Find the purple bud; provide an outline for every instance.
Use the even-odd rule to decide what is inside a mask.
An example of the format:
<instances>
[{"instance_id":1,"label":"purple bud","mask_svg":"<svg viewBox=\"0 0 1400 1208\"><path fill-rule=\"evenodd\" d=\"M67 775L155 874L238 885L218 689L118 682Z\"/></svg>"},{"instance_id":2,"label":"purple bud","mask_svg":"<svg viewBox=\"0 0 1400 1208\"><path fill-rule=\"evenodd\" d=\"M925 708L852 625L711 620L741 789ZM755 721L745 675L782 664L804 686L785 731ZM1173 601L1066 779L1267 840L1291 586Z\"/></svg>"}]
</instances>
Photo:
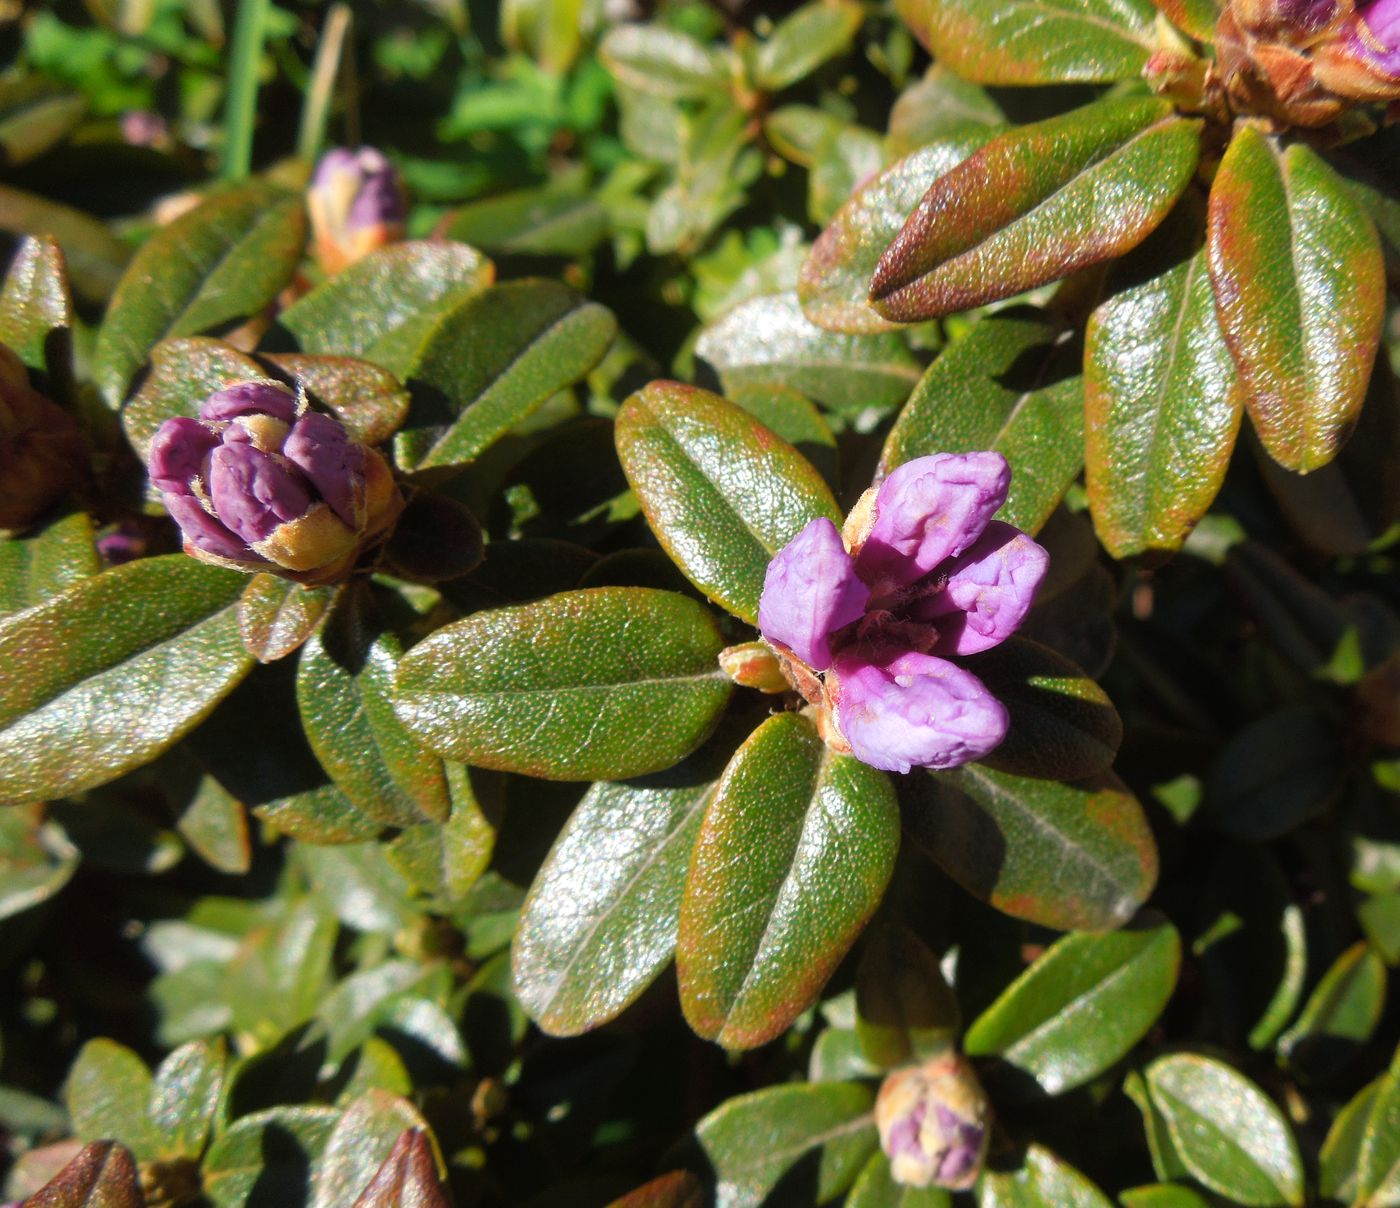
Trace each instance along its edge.
<instances>
[{"instance_id":1,"label":"purple bud","mask_svg":"<svg viewBox=\"0 0 1400 1208\"><path fill-rule=\"evenodd\" d=\"M169 513L179 526L187 542L196 549L219 558L237 562L260 562L265 561L225 526L204 511L199 502L190 495L164 492L163 501Z\"/></svg>"},{"instance_id":2,"label":"purple bud","mask_svg":"<svg viewBox=\"0 0 1400 1208\"><path fill-rule=\"evenodd\" d=\"M395 168L383 154L373 148L364 147L354 151L339 147L324 154L308 188L307 201L314 232L317 253L328 272L335 272L381 246L403 237L407 208L403 184Z\"/></svg>"},{"instance_id":3,"label":"purple bud","mask_svg":"<svg viewBox=\"0 0 1400 1208\"><path fill-rule=\"evenodd\" d=\"M878 594L913 582L971 546L1006 499L1011 474L1004 457L994 451L958 455L944 453L916 459L896 468L882 483L876 496L874 523L856 561L861 576Z\"/></svg>"},{"instance_id":4,"label":"purple bud","mask_svg":"<svg viewBox=\"0 0 1400 1208\"><path fill-rule=\"evenodd\" d=\"M914 766L942 769L961 765L986 755L1004 739L1009 719L1005 708L975 675L949 661L910 650L876 660L867 659L858 649L837 654L827 685L835 698L840 729L856 758L879 769L907 774Z\"/></svg>"},{"instance_id":5,"label":"purple bud","mask_svg":"<svg viewBox=\"0 0 1400 1208\"><path fill-rule=\"evenodd\" d=\"M891 1073L880 1088L875 1112L882 1148L889 1161L894 1182L913 1187L941 1187L956 1191L970 1187L978 1178L987 1147L989 1110L986 1098L969 1063L951 1049L916 1067L909 1067Z\"/></svg>"},{"instance_id":6,"label":"purple bud","mask_svg":"<svg viewBox=\"0 0 1400 1208\"><path fill-rule=\"evenodd\" d=\"M209 463L208 490L216 516L231 530L251 545L268 537L283 523L299 518L309 510L312 499L306 483L280 460L247 444L225 444L211 455Z\"/></svg>"},{"instance_id":7,"label":"purple bud","mask_svg":"<svg viewBox=\"0 0 1400 1208\"><path fill-rule=\"evenodd\" d=\"M837 630L862 618L871 592L862 582L834 524L827 518L814 519L776 555L767 568L759 609L759 628L764 637L788 647L797 657L816 670L825 670L832 663L831 635Z\"/></svg>"},{"instance_id":8,"label":"purple bud","mask_svg":"<svg viewBox=\"0 0 1400 1208\"><path fill-rule=\"evenodd\" d=\"M1360 20L1359 39L1370 53L1369 57L1388 74L1400 77L1400 0L1374 0L1369 4L1361 6L1357 11Z\"/></svg>"},{"instance_id":9,"label":"purple bud","mask_svg":"<svg viewBox=\"0 0 1400 1208\"><path fill-rule=\"evenodd\" d=\"M353 441L338 422L323 414L308 411L293 426L283 446L283 455L303 472L317 491L340 519L353 528L358 526L357 512L363 509L364 448Z\"/></svg>"},{"instance_id":10,"label":"purple bud","mask_svg":"<svg viewBox=\"0 0 1400 1208\"><path fill-rule=\"evenodd\" d=\"M207 475L207 458L221 444L218 436L209 426L187 417L175 417L162 424L152 440L148 458L148 469L153 484L165 494L192 496L191 482L197 478L202 479Z\"/></svg>"},{"instance_id":11,"label":"purple bud","mask_svg":"<svg viewBox=\"0 0 1400 1208\"><path fill-rule=\"evenodd\" d=\"M250 381L217 391L209 396L199 409L199 419L209 422L231 421L237 418L258 415L269 415L290 425L297 418L297 399L286 387L274 382Z\"/></svg>"}]
</instances>

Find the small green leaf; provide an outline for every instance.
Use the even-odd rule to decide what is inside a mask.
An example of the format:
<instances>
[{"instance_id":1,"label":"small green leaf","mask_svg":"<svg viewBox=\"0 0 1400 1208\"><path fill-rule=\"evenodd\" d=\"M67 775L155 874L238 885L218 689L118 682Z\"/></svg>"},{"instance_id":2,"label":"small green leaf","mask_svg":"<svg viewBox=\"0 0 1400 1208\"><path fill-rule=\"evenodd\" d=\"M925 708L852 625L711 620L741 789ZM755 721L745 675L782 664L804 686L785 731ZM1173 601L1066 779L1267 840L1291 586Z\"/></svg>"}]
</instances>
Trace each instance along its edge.
<instances>
[{"instance_id":1,"label":"small green leaf","mask_svg":"<svg viewBox=\"0 0 1400 1208\"><path fill-rule=\"evenodd\" d=\"M348 1106L337 1122L317 1162L308 1208L340 1208L356 1202L356 1198L375 1177L380 1167L392 1154L401 1135L407 1130L419 1130L425 1139L429 1134L428 1126L419 1113L407 1100L384 1091L371 1089Z\"/></svg>"},{"instance_id":2,"label":"small green leaf","mask_svg":"<svg viewBox=\"0 0 1400 1208\"><path fill-rule=\"evenodd\" d=\"M1209 44L1215 40L1215 30L1222 6L1221 0L1155 0L1157 8L1175 25L1194 39Z\"/></svg>"},{"instance_id":3,"label":"small green leaf","mask_svg":"<svg viewBox=\"0 0 1400 1208\"><path fill-rule=\"evenodd\" d=\"M1004 111L985 89L964 79L940 64L934 63L927 68L922 78L904 89L895 102L889 116L887 138L889 152L896 156L905 156L930 143L951 137L956 138L982 128L988 137L1007 121Z\"/></svg>"},{"instance_id":4,"label":"small green leaf","mask_svg":"<svg viewBox=\"0 0 1400 1208\"><path fill-rule=\"evenodd\" d=\"M871 1155L845 1201L845 1208L951 1208L952 1200L949 1192L937 1187L921 1188L910 1187L895 1182L891 1174L889 1159L879 1151Z\"/></svg>"},{"instance_id":5,"label":"small green leaf","mask_svg":"<svg viewBox=\"0 0 1400 1208\"><path fill-rule=\"evenodd\" d=\"M1159 916L1145 917L1138 926L1101 934L1078 933L1061 938L1016 979L970 1026L963 1042L969 1056L998 1057L1007 1066L1030 1077L1035 1087L1012 1086L1013 1091L1056 1095L1086 1083L1121 1059L1147 1032L1160 1015L1175 985L1181 957L1180 940L1174 928Z\"/></svg>"},{"instance_id":6,"label":"small green leaf","mask_svg":"<svg viewBox=\"0 0 1400 1208\"><path fill-rule=\"evenodd\" d=\"M1137 1106L1142 1116L1144 1129L1153 1168L1158 1178L1164 1180L1183 1180L1190 1177L1190 1172L1181 1159L1168 1129L1165 1117L1154 1102L1141 1074L1133 1070L1128 1072L1123 1083L1124 1092Z\"/></svg>"},{"instance_id":7,"label":"small green leaf","mask_svg":"<svg viewBox=\"0 0 1400 1208\"><path fill-rule=\"evenodd\" d=\"M1119 1198L1123 1208L1211 1208L1210 1203L1198 1193L1186 1187L1166 1183L1128 1189L1120 1193Z\"/></svg>"},{"instance_id":8,"label":"small green leaf","mask_svg":"<svg viewBox=\"0 0 1400 1208\"><path fill-rule=\"evenodd\" d=\"M557 595L539 603L481 613L437 631L405 655L398 670L395 709L411 735L439 754L469 763L553 779L619 779L668 768L700 744L712 729L733 687L716 662L724 641L705 607L676 593L640 588L602 588Z\"/></svg>"},{"instance_id":9,"label":"small green leaf","mask_svg":"<svg viewBox=\"0 0 1400 1208\"><path fill-rule=\"evenodd\" d=\"M334 1108L318 1106L276 1107L239 1118L213 1142L201 1166L201 1189L217 1208L265 1208L306 1202L308 1170L324 1149L342 1112Z\"/></svg>"},{"instance_id":10,"label":"small green leaf","mask_svg":"<svg viewBox=\"0 0 1400 1208\"><path fill-rule=\"evenodd\" d=\"M31 370L45 371L53 378L61 379L68 369L68 344L73 326L73 303L64 256L57 242L51 236L24 237L10 261L0 293L0 342L9 346Z\"/></svg>"},{"instance_id":11,"label":"small green leaf","mask_svg":"<svg viewBox=\"0 0 1400 1208\"><path fill-rule=\"evenodd\" d=\"M886 1070L929 1058L954 1043L961 1028L961 1013L956 997L943 976L938 958L908 927L880 926L865 941L856 981L856 1033L862 1055L878 1067Z\"/></svg>"},{"instance_id":12,"label":"small green leaf","mask_svg":"<svg viewBox=\"0 0 1400 1208\"><path fill-rule=\"evenodd\" d=\"M813 324L831 331L858 334L880 333L903 326L881 316L869 303L869 285L883 250L899 233L933 180L945 175L994 135L991 128L952 131L908 154L862 186L843 205L811 249L801 271L797 290L804 314Z\"/></svg>"},{"instance_id":13,"label":"small green leaf","mask_svg":"<svg viewBox=\"0 0 1400 1208\"><path fill-rule=\"evenodd\" d=\"M880 460L881 477L912 458L943 452L965 452L993 449L1006 456L1012 468L1011 490L997 517L1033 533L1046 521L1070 483L1078 476L1082 464L1084 387L1066 330L1053 319L1026 311L995 314L979 320L969 333L941 354L924 374L888 436Z\"/></svg>"},{"instance_id":14,"label":"small green leaf","mask_svg":"<svg viewBox=\"0 0 1400 1208\"><path fill-rule=\"evenodd\" d=\"M127 1146L141 1162L153 1160L161 1153L160 1141L148 1116L153 1081L149 1069L136 1053L115 1041L99 1038L86 1042L69 1072L66 1090L66 1104L75 1135L89 1141L116 1140Z\"/></svg>"},{"instance_id":15,"label":"small green leaf","mask_svg":"<svg viewBox=\"0 0 1400 1208\"><path fill-rule=\"evenodd\" d=\"M1392 1070L1366 1086L1345 1106L1335 1119L1320 1153L1320 1191L1330 1199L1373 1208L1383 1208L1400 1200L1400 1078Z\"/></svg>"},{"instance_id":16,"label":"small green leaf","mask_svg":"<svg viewBox=\"0 0 1400 1208\"><path fill-rule=\"evenodd\" d=\"M1267 451L1282 466L1303 473L1330 462L1349 435L1363 401L1381 330L1385 293L1383 260L1375 228L1336 173L1308 146L1295 142L1280 150L1256 125L1240 124L1222 160L1210 196L1207 248L1218 317L1244 392L1244 404Z\"/></svg>"},{"instance_id":17,"label":"small green leaf","mask_svg":"<svg viewBox=\"0 0 1400 1208\"><path fill-rule=\"evenodd\" d=\"M935 182L882 256L870 287L875 310L891 320L916 321L946 315L1012 296L1120 255L1138 244L1162 221L1192 177L1199 156L1201 121L1179 118L1165 101L1110 97L1078 110L999 135Z\"/></svg>"},{"instance_id":18,"label":"small green leaf","mask_svg":"<svg viewBox=\"0 0 1400 1208\"><path fill-rule=\"evenodd\" d=\"M739 408L714 394L675 382L654 382L626 400L616 420L616 443L622 466L652 529L677 565L706 596L753 625L768 563L776 553L810 521L824 515L839 525L841 517L831 490L810 463L791 446Z\"/></svg>"},{"instance_id":19,"label":"small green leaf","mask_svg":"<svg viewBox=\"0 0 1400 1208\"><path fill-rule=\"evenodd\" d=\"M427 1134L419 1127L402 1132L369 1184L355 1201L353 1208L451 1208L438 1177L433 1149Z\"/></svg>"},{"instance_id":20,"label":"small green leaf","mask_svg":"<svg viewBox=\"0 0 1400 1208\"><path fill-rule=\"evenodd\" d=\"M1315 1076L1330 1073L1373 1036L1385 1005L1387 972L1384 960L1363 940L1345 951L1325 974L1312 993L1297 1021L1279 1039L1278 1050L1291 1067Z\"/></svg>"},{"instance_id":21,"label":"small green leaf","mask_svg":"<svg viewBox=\"0 0 1400 1208\"><path fill-rule=\"evenodd\" d=\"M1019 1169L1009 1172L987 1170L976 1186L978 1208L1111 1208L1111 1202L1087 1177L1041 1145L1035 1144L1029 1148Z\"/></svg>"},{"instance_id":22,"label":"small green leaf","mask_svg":"<svg viewBox=\"0 0 1400 1208\"><path fill-rule=\"evenodd\" d=\"M197 335L253 315L274 298L291 277L304 251L307 221L301 199L264 185L250 185L213 197L155 233L134 256L114 294L100 330L93 362L93 376L108 404L116 409L126 397L136 371L146 362L153 346L165 338Z\"/></svg>"},{"instance_id":23,"label":"small green leaf","mask_svg":"<svg viewBox=\"0 0 1400 1208\"><path fill-rule=\"evenodd\" d=\"M616 334L616 321L604 307L586 301L563 285L543 280L523 280L496 286L470 296L442 317L426 338L406 375L415 397L406 426L394 444L399 463L415 470L459 466L473 460L515 424L523 420L556 393L585 376L600 361Z\"/></svg>"},{"instance_id":24,"label":"small green leaf","mask_svg":"<svg viewBox=\"0 0 1400 1208\"><path fill-rule=\"evenodd\" d=\"M823 63L840 54L848 48L863 18L861 6L851 0L811 0L779 22L755 52L753 63L754 81L761 90L776 91L786 88L809 75Z\"/></svg>"},{"instance_id":25,"label":"small green leaf","mask_svg":"<svg viewBox=\"0 0 1400 1208\"><path fill-rule=\"evenodd\" d=\"M37 195L0 185L0 230L22 236L49 237L58 243L66 259L74 291L84 302L104 303L116 286L130 255L130 249L109 231L107 226L84 212L56 203Z\"/></svg>"},{"instance_id":26,"label":"small green leaf","mask_svg":"<svg viewBox=\"0 0 1400 1208\"><path fill-rule=\"evenodd\" d=\"M715 1208L759 1208L792 1168L799 1165L805 1177L797 1182L798 1202L819 1203L834 1199L852 1183L878 1142L872 1116L873 1094L867 1087L845 1083L771 1086L727 1101L700 1121L694 1132L716 1176Z\"/></svg>"},{"instance_id":27,"label":"small green leaf","mask_svg":"<svg viewBox=\"0 0 1400 1208\"><path fill-rule=\"evenodd\" d=\"M979 762L1001 772L1052 780L1077 780L1107 771L1115 758L1122 735L1122 722L1106 693L1076 665L1039 643L1014 635L998 647L968 659L967 665L1010 712L1010 727L1003 743Z\"/></svg>"},{"instance_id":28,"label":"small green leaf","mask_svg":"<svg viewBox=\"0 0 1400 1208\"><path fill-rule=\"evenodd\" d=\"M795 291L753 298L734 307L704 328L696 344L696 353L714 366L727 393L758 384L787 385L841 413L854 417L870 412L888 412L903 402L919 378L919 365L901 338L892 331L874 334L840 334L819 328L807 319Z\"/></svg>"},{"instance_id":29,"label":"small green leaf","mask_svg":"<svg viewBox=\"0 0 1400 1208\"><path fill-rule=\"evenodd\" d=\"M67 883L79 864L79 852L64 836L59 828L43 824L42 806L0 809L0 867L5 871L0 887L0 921L15 916L51 898Z\"/></svg>"},{"instance_id":30,"label":"small green leaf","mask_svg":"<svg viewBox=\"0 0 1400 1208\"><path fill-rule=\"evenodd\" d=\"M669 100L697 100L724 94L730 82L731 68L726 55L715 51L682 32L653 24L627 23L612 28L598 47L598 58L618 82L647 95Z\"/></svg>"},{"instance_id":31,"label":"small green leaf","mask_svg":"<svg viewBox=\"0 0 1400 1208\"><path fill-rule=\"evenodd\" d=\"M82 94L57 87L38 76L21 74L0 81L0 166L12 168L38 156L59 142L76 126L87 110L87 102Z\"/></svg>"},{"instance_id":32,"label":"small green leaf","mask_svg":"<svg viewBox=\"0 0 1400 1208\"><path fill-rule=\"evenodd\" d=\"M968 80L983 84L1016 85L1075 82L1107 82L1138 77L1152 48L1155 11L1150 0L1017 0L1009 5L1000 0L897 0L896 10L938 61Z\"/></svg>"},{"instance_id":33,"label":"small green leaf","mask_svg":"<svg viewBox=\"0 0 1400 1208\"><path fill-rule=\"evenodd\" d=\"M735 754L714 793L697 837L680 909L677 967L682 1009L696 1032L728 1048L754 1048L780 1034L812 1003L881 900L899 846L899 819L893 789L885 775L852 758L831 753L806 718L790 713L770 717Z\"/></svg>"},{"instance_id":34,"label":"small green leaf","mask_svg":"<svg viewBox=\"0 0 1400 1208\"><path fill-rule=\"evenodd\" d=\"M1184 1053L1158 1058L1144 1072L1153 1102L1163 1114L1176 1151L1191 1174L1209 1189L1245 1206L1301 1205L1304 1201L1303 1169L1296 1142L1280 1110L1259 1088L1228 1065L1210 1058Z\"/></svg>"},{"instance_id":35,"label":"small green leaf","mask_svg":"<svg viewBox=\"0 0 1400 1208\"><path fill-rule=\"evenodd\" d=\"M553 182L541 187L512 191L468 204L453 212L441 227L441 235L504 255L583 257L608 236L610 225L608 210L584 181L568 179L566 183ZM396 357L403 340L394 339Z\"/></svg>"},{"instance_id":36,"label":"small green leaf","mask_svg":"<svg viewBox=\"0 0 1400 1208\"><path fill-rule=\"evenodd\" d=\"M446 822L422 824L405 828L383 849L386 859L407 880L421 891L449 903L460 902L488 867L496 838L496 825L477 799L468 770L461 764L449 762L444 764L451 801L451 813Z\"/></svg>"},{"instance_id":37,"label":"small green leaf","mask_svg":"<svg viewBox=\"0 0 1400 1208\"><path fill-rule=\"evenodd\" d=\"M0 622L0 665L24 669L0 683L0 802L13 803L64 795L105 782L152 759L201 721L253 665L238 634L236 601L247 580L240 573L204 565L180 554L136 561L83 580L58 596Z\"/></svg>"},{"instance_id":38,"label":"small green leaf","mask_svg":"<svg viewBox=\"0 0 1400 1208\"><path fill-rule=\"evenodd\" d=\"M248 653L262 663L273 662L294 652L308 639L337 595L336 589L327 587L308 588L271 574L260 573L249 581L239 600L238 617L240 634Z\"/></svg>"},{"instance_id":39,"label":"small green leaf","mask_svg":"<svg viewBox=\"0 0 1400 1208\"><path fill-rule=\"evenodd\" d=\"M203 1152L222 1098L227 1057L224 1041L193 1041L170 1053L155 1071L150 1094L148 1113L152 1130L162 1159L183 1158L197 1160Z\"/></svg>"},{"instance_id":40,"label":"small green leaf","mask_svg":"<svg viewBox=\"0 0 1400 1208\"><path fill-rule=\"evenodd\" d=\"M25 1208L146 1208L146 1201L141 1192L137 1167L127 1149L112 1142L88 1144L49 1182L34 1195L24 1201Z\"/></svg>"},{"instance_id":41,"label":"small green leaf","mask_svg":"<svg viewBox=\"0 0 1400 1208\"><path fill-rule=\"evenodd\" d=\"M31 607L61 593L69 587L102 571L101 562L96 550L91 517L85 512L75 511L28 530L21 536L0 540L0 617Z\"/></svg>"},{"instance_id":42,"label":"small green leaf","mask_svg":"<svg viewBox=\"0 0 1400 1208\"><path fill-rule=\"evenodd\" d=\"M495 268L479 251L465 244L442 240L397 243L375 251L319 285L279 315L278 322L295 336L303 353L356 357L379 364L401 377L406 372L416 349L415 334L421 339L426 324L493 283Z\"/></svg>"},{"instance_id":43,"label":"small green leaf","mask_svg":"<svg viewBox=\"0 0 1400 1208\"><path fill-rule=\"evenodd\" d=\"M696 835L727 752L716 743L675 768L645 779L591 786L550 851L532 886L512 942L512 969L516 995L533 1020L550 1035L576 1035L615 1017L641 993L673 955L683 887Z\"/></svg>"},{"instance_id":44,"label":"small green leaf","mask_svg":"<svg viewBox=\"0 0 1400 1208\"><path fill-rule=\"evenodd\" d=\"M1061 930L1100 930L1118 927L1131 918L1155 885L1158 867L1156 845L1139 803L1115 777L1108 776L1074 784L1016 777L972 763L945 773L917 774L906 781L918 808L905 814L911 835L964 889L1008 914Z\"/></svg>"}]
</instances>

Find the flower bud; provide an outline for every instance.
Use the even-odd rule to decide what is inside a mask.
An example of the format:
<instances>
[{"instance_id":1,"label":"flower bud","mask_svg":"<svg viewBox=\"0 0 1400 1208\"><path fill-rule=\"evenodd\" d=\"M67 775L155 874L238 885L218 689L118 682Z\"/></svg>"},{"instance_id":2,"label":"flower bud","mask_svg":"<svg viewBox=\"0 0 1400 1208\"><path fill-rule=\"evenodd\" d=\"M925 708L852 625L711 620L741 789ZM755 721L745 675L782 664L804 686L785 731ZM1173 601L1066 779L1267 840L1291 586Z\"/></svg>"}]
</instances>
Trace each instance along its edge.
<instances>
[{"instance_id":1,"label":"flower bud","mask_svg":"<svg viewBox=\"0 0 1400 1208\"><path fill-rule=\"evenodd\" d=\"M58 405L31 389L23 361L8 347L0 343L0 530L19 530L30 524L52 503L80 481L86 472L87 458L84 442L75 420Z\"/></svg>"},{"instance_id":2,"label":"flower bud","mask_svg":"<svg viewBox=\"0 0 1400 1208\"><path fill-rule=\"evenodd\" d=\"M305 583L327 583L343 577L365 546L388 530L404 505L388 467L377 453L351 438L336 418L307 409L306 401L276 381L259 380L241 383L212 394L201 406L198 419L175 417L164 422L152 440L148 462L151 479L184 534L186 552L204 561L251 571L272 571Z\"/></svg>"},{"instance_id":3,"label":"flower bud","mask_svg":"<svg viewBox=\"0 0 1400 1208\"><path fill-rule=\"evenodd\" d=\"M989 1103L968 1061L951 1049L919 1066L906 1067L887 1076L879 1092L874 1113L882 1148L890 1162L893 1180L903 1185L922 1188L932 1186L956 1190L971 1188L980 1173L988 1142Z\"/></svg>"},{"instance_id":4,"label":"flower bud","mask_svg":"<svg viewBox=\"0 0 1400 1208\"><path fill-rule=\"evenodd\" d=\"M334 274L380 247L401 240L405 235L406 195L399 174L383 154L372 148L364 147L354 151L338 147L324 154L317 167L306 195L317 257L326 273Z\"/></svg>"},{"instance_id":5,"label":"flower bud","mask_svg":"<svg viewBox=\"0 0 1400 1208\"><path fill-rule=\"evenodd\" d=\"M1315 73L1320 82L1339 95L1361 101L1394 101L1400 98L1400 0L1374 0L1358 7L1353 17L1345 23L1339 35L1317 54Z\"/></svg>"}]
</instances>

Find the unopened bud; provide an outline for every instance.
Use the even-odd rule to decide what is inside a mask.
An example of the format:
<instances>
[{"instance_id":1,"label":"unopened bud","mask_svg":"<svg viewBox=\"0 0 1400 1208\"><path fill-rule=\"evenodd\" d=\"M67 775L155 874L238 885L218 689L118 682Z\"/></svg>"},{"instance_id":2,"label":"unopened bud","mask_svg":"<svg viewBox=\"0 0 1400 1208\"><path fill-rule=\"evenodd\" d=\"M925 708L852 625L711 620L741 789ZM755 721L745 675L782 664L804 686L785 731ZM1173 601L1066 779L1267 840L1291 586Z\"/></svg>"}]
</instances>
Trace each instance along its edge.
<instances>
[{"instance_id":1,"label":"unopened bud","mask_svg":"<svg viewBox=\"0 0 1400 1208\"><path fill-rule=\"evenodd\" d=\"M779 657L766 642L755 641L729 647L719 653L718 660L721 668L736 684L766 693L784 693L792 688L783 672Z\"/></svg>"},{"instance_id":2,"label":"unopened bud","mask_svg":"<svg viewBox=\"0 0 1400 1208\"><path fill-rule=\"evenodd\" d=\"M875 1116L883 1150L889 1160L893 1179L904 1186L923 1187L935 1186L957 1191L971 1187L980 1173L987 1147L990 1110L987 1099L968 1061L951 1049L925 1063L899 1070L886 1077L877 1097Z\"/></svg>"},{"instance_id":3,"label":"unopened bud","mask_svg":"<svg viewBox=\"0 0 1400 1208\"><path fill-rule=\"evenodd\" d=\"M334 274L373 251L405 237L406 204L405 190L398 172L382 153L367 146L354 151L338 147L324 154L316 169L306 196L317 257L326 273Z\"/></svg>"},{"instance_id":4,"label":"unopened bud","mask_svg":"<svg viewBox=\"0 0 1400 1208\"><path fill-rule=\"evenodd\" d=\"M1358 7L1354 16L1344 24L1340 35L1318 53L1316 71L1319 81L1340 95L1362 101L1394 101L1400 98L1400 0L1374 0Z\"/></svg>"},{"instance_id":5,"label":"unopened bud","mask_svg":"<svg viewBox=\"0 0 1400 1208\"><path fill-rule=\"evenodd\" d=\"M84 442L76 422L65 410L30 387L26 368L18 356L8 347L0 343L0 530L19 530L29 525L51 504L80 481L86 471L87 459Z\"/></svg>"},{"instance_id":6,"label":"unopened bud","mask_svg":"<svg viewBox=\"0 0 1400 1208\"><path fill-rule=\"evenodd\" d=\"M251 571L274 571L304 583L328 583L344 576L361 550L388 529L404 506L387 465L375 451L352 439L336 418L308 409L306 401L275 381L244 382L212 394L201 406L198 419L178 417L165 421L152 440L149 458L150 476L184 535L186 552L205 561Z\"/></svg>"}]
</instances>

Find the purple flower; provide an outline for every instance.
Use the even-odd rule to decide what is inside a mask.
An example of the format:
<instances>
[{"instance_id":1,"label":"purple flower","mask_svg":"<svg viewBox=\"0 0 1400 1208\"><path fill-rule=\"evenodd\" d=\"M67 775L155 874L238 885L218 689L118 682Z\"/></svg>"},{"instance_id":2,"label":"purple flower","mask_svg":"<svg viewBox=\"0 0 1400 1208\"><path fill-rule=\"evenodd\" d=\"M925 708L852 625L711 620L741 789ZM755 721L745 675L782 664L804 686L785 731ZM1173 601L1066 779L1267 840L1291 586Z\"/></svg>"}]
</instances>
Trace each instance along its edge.
<instances>
[{"instance_id":1,"label":"purple flower","mask_svg":"<svg viewBox=\"0 0 1400 1208\"><path fill-rule=\"evenodd\" d=\"M151 479L184 534L186 552L207 561L249 570L272 570L306 582L327 582L342 575L362 548L391 524L403 505L389 469L376 452L353 440L336 419L307 409L306 401L275 381L247 381L213 393L200 407L199 418L175 417L164 422L151 442L148 465Z\"/></svg>"},{"instance_id":2,"label":"purple flower","mask_svg":"<svg viewBox=\"0 0 1400 1208\"><path fill-rule=\"evenodd\" d=\"M1400 77L1400 0L1375 0L1358 8L1357 15L1359 19L1355 36L1372 62L1388 75Z\"/></svg>"},{"instance_id":3,"label":"purple flower","mask_svg":"<svg viewBox=\"0 0 1400 1208\"><path fill-rule=\"evenodd\" d=\"M905 1186L962 1189L972 1186L980 1172L987 1146L989 1110L985 1095L968 1061L949 1049L920 1066L902 1069L889 1075L881 1087L874 1110L882 1148L890 1162L892 1179Z\"/></svg>"},{"instance_id":4,"label":"purple flower","mask_svg":"<svg viewBox=\"0 0 1400 1208\"><path fill-rule=\"evenodd\" d=\"M847 524L850 549L830 519L814 519L775 556L768 568L759 609L759 631L788 661L794 683L830 715L853 756L887 771L907 772L913 767L948 768L983 757L1003 740L1008 722L1006 710L975 675L944 657L974 654L995 646L1020 627L1049 561L1044 549L1015 527L990 519L1006 500L1010 470L1000 453L982 453L921 457L898 468L859 502Z\"/></svg>"},{"instance_id":5,"label":"purple flower","mask_svg":"<svg viewBox=\"0 0 1400 1208\"><path fill-rule=\"evenodd\" d=\"M399 173L381 152L367 146L354 151L340 147L327 152L318 164L306 195L317 255L326 272L335 273L378 248L404 237L407 206L404 189Z\"/></svg>"}]
</instances>

